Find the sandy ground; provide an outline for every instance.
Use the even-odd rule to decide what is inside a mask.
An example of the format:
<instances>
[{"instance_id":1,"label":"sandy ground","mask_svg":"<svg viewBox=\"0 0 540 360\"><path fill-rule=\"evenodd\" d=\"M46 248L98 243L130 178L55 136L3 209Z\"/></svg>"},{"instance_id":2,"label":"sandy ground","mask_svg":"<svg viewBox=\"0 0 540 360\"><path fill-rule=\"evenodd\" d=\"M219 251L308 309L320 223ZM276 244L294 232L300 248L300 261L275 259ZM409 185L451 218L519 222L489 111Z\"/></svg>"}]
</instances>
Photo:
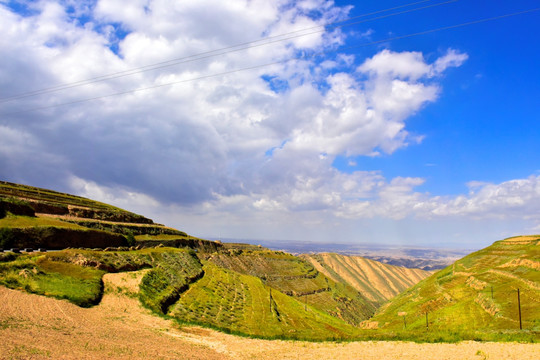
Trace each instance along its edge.
<instances>
[{"instance_id":1,"label":"sandy ground","mask_svg":"<svg viewBox=\"0 0 540 360\"><path fill-rule=\"evenodd\" d=\"M140 306L137 299L124 295L136 290L140 275L123 273L105 275L106 293L100 305L89 309L80 308L66 301L29 294L0 287L0 359L272 359L443 359L510 359L523 360L540 358L540 344L494 343L465 342L457 344L420 344L400 342L309 343L305 342L256 340L229 335L198 327L177 328L173 322L151 315L149 311Z\"/></svg>"}]
</instances>

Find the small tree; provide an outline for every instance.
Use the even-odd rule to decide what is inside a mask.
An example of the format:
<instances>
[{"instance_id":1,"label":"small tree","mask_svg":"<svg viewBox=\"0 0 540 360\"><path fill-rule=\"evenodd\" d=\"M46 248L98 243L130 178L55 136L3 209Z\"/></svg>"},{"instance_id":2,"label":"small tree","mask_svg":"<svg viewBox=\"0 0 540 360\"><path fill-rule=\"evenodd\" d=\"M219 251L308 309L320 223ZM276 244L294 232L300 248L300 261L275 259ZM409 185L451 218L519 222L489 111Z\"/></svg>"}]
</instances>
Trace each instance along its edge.
<instances>
[{"instance_id":1,"label":"small tree","mask_svg":"<svg viewBox=\"0 0 540 360\"><path fill-rule=\"evenodd\" d=\"M136 242L136 240L132 232L128 232L128 235L127 233L126 238L128 246L135 246Z\"/></svg>"},{"instance_id":2,"label":"small tree","mask_svg":"<svg viewBox=\"0 0 540 360\"><path fill-rule=\"evenodd\" d=\"M0 228L0 248L8 248L12 247L14 239L13 233L12 233L11 229L7 228Z\"/></svg>"}]
</instances>

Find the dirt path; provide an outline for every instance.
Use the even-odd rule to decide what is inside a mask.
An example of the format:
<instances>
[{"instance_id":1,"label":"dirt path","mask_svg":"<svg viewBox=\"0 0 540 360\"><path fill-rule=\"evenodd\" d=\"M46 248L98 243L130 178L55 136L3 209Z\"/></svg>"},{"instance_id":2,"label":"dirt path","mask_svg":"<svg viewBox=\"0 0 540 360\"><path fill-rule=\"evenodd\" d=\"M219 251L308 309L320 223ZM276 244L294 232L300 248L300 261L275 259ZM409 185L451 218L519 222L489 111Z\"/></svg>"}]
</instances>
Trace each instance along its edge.
<instances>
[{"instance_id":1,"label":"dirt path","mask_svg":"<svg viewBox=\"0 0 540 360\"><path fill-rule=\"evenodd\" d=\"M169 331L176 331L170 321L151 315L149 311L141 307L138 301L128 296L115 293L125 282L126 288L135 286L129 279L123 282L121 274L108 274L104 279L109 292L104 296L101 304L93 308L84 309L64 301L7 289L0 286L0 359L191 359L231 359L224 349L215 350L201 343L184 341L181 338L167 335Z\"/></svg>"},{"instance_id":2,"label":"dirt path","mask_svg":"<svg viewBox=\"0 0 540 360\"><path fill-rule=\"evenodd\" d=\"M105 276L106 293L100 305L90 309L83 309L67 302L7 289L0 286L0 359L211 359L366 359L445 359L449 360L458 359L512 359L527 360L540 358L540 344L492 343L465 342L458 344L421 344L398 342L309 343L305 342L259 340L237 337L198 327L186 327L179 329L170 321L151 315L131 294L136 291L141 274L124 273L120 274L109 274Z\"/></svg>"}]
</instances>

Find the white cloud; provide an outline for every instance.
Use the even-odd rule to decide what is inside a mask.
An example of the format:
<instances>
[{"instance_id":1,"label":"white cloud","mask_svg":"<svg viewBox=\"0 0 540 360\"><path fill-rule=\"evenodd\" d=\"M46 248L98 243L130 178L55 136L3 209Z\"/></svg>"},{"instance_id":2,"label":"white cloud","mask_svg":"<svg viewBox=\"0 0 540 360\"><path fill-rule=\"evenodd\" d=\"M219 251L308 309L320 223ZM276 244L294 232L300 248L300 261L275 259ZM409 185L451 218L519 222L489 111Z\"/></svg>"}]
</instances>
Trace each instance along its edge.
<instances>
[{"instance_id":1,"label":"white cloud","mask_svg":"<svg viewBox=\"0 0 540 360\"><path fill-rule=\"evenodd\" d=\"M505 219L519 217L527 219L531 219L540 222L540 176L531 176L526 179L518 179L507 181L497 184L473 182L469 184L470 192L468 195L464 195L458 196L452 199L439 199L435 203L432 213L440 216L450 215L457 216L470 216L486 218L496 218Z\"/></svg>"},{"instance_id":2,"label":"white cloud","mask_svg":"<svg viewBox=\"0 0 540 360\"><path fill-rule=\"evenodd\" d=\"M430 66L424 61L423 54L419 52L406 52L398 53L385 49L373 57L366 60L363 64L358 67L358 71L372 74L377 77L387 77L401 79L410 79L414 81L424 76L430 72Z\"/></svg>"},{"instance_id":3,"label":"white cloud","mask_svg":"<svg viewBox=\"0 0 540 360\"><path fill-rule=\"evenodd\" d=\"M143 92L0 118L0 175L6 179L15 178L40 185L39 176L86 196L171 220L173 216L195 222L193 214L217 221L221 219L240 224L243 219L252 219L253 228L260 224L328 223L380 218L398 219L455 216L520 216L525 212L538 213L538 177L499 184L479 184L467 196L439 197L416 191L425 179L406 177L387 179L377 171L340 172L331 165L337 156L371 156L391 153L423 139L408 132L407 120L441 95L440 77L447 68L461 66L468 56L452 49L430 63L418 52L382 50L363 60L343 54L320 61L313 59L286 62L259 69L206 78ZM43 2L34 15L20 16L0 5L0 52L7 55L0 58L0 91L2 97L66 82L80 80L174 58L179 58L260 38L263 34L273 36L345 18L350 8L337 6L331 1L269 1L202 2L130 1L100 0L94 8L87 4L79 9L91 19L84 27L59 3ZM192 79L235 69L278 61L303 51L328 49L346 40L346 34L339 31L309 36L169 67L21 101L0 104L2 112L45 106L137 88ZM125 38L115 33L118 27L131 31ZM25 153L23 164L15 163ZM118 55L112 50L118 44Z\"/></svg>"},{"instance_id":4,"label":"white cloud","mask_svg":"<svg viewBox=\"0 0 540 360\"><path fill-rule=\"evenodd\" d=\"M77 177L70 177L68 180L71 188L81 196L105 203L112 204L122 208L129 208L133 211L138 211L143 215L145 209L159 207L160 203L151 197L141 193L133 192L117 188L119 187L112 188L100 185L94 182L85 180Z\"/></svg>"},{"instance_id":5,"label":"white cloud","mask_svg":"<svg viewBox=\"0 0 540 360\"><path fill-rule=\"evenodd\" d=\"M442 57L438 58L432 66L431 73L432 75L436 75L440 74L444 71L449 67L458 67L462 65L468 58L468 54L461 53L453 49L449 49L446 55Z\"/></svg>"},{"instance_id":6,"label":"white cloud","mask_svg":"<svg viewBox=\"0 0 540 360\"><path fill-rule=\"evenodd\" d=\"M427 64L422 53L418 52L404 52L398 53L385 49L370 59L366 60L363 64L358 67L358 71L371 74L377 77L389 77L404 80L408 79L414 81L424 77L431 77L439 74L450 67L459 67L468 59L468 55L453 49L448 49L447 53L438 59L432 64Z\"/></svg>"}]
</instances>

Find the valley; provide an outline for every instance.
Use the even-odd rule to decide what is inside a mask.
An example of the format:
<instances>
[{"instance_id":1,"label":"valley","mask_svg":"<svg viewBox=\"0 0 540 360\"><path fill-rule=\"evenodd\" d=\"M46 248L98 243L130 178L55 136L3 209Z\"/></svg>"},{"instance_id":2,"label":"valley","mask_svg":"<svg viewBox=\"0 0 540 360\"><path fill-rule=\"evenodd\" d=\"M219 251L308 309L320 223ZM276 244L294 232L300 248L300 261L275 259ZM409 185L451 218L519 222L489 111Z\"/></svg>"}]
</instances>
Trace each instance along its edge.
<instances>
[{"instance_id":1,"label":"valley","mask_svg":"<svg viewBox=\"0 0 540 360\"><path fill-rule=\"evenodd\" d=\"M12 183L0 182L0 239L2 250L0 254L0 331L5 342L1 345L3 359L57 358L66 353L68 358L174 358L182 355L190 359L253 358L296 358L294 354L310 357L350 358L351 353L361 352L364 358L418 358L427 349L449 359L496 354L491 358L499 358L513 347L524 359L531 355L540 333L540 236L522 236L498 241L487 248L471 253L439 271L407 268L384 263L363 257L324 252L297 255L256 245L205 240L154 222L150 219L93 200ZM516 315L518 290L520 298L520 318ZM38 330L44 337L36 339L31 336ZM66 342L67 349L56 345Z\"/></svg>"}]
</instances>

